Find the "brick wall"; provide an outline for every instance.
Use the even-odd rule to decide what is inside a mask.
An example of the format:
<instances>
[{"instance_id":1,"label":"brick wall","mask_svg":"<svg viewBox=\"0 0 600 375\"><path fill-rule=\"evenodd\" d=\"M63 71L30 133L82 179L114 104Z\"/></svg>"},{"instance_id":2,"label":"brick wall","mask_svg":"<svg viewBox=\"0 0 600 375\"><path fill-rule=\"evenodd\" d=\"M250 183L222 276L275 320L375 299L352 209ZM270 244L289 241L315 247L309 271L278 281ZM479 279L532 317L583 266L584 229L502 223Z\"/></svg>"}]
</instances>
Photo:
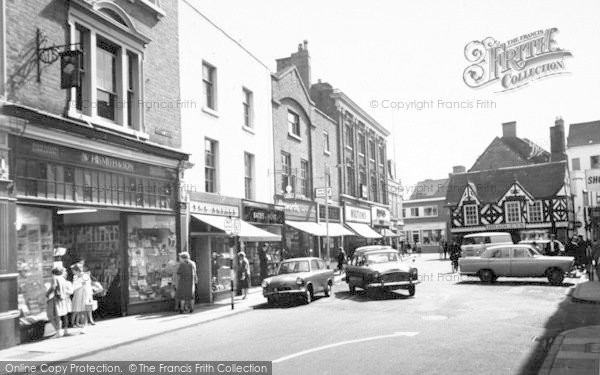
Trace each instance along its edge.
<instances>
[{"instance_id":1,"label":"brick wall","mask_svg":"<svg viewBox=\"0 0 600 375\"><path fill-rule=\"evenodd\" d=\"M59 115L64 115L68 108L68 90L60 89L60 61L49 65L43 64L41 83L36 82L36 28L40 28L47 38L47 45L61 45L69 43L69 32L67 23L68 1L56 0L6 0L7 96L9 101L28 106ZM179 90L178 32L178 0L161 0L161 6L166 15L160 19L156 19L156 14L140 3L126 0L114 1L125 10L132 20L136 29L151 39L144 51L144 103L145 129L152 142L178 148L181 144Z\"/></svg>"},{"instance_id":2,"label":"brick wall","mask_svg":"<svg viewBox=\"0 0 600 375\"><path fill-rule=\"evenodd\" d=\"M315 187L322 187L326 186L326 179L318 177L324 177L326 172L325 164L332 166L331 173L332 200L337 201L339 196L339 184L340 168L333 167L339 163L337 139L338 137L338 124L318 110L313 110L313 124L315 127L313 133L313 165L315 176ZM325 154L325 139L322 131L327 131L329 135L329 154Z\"/></svg>"}]
</instances>

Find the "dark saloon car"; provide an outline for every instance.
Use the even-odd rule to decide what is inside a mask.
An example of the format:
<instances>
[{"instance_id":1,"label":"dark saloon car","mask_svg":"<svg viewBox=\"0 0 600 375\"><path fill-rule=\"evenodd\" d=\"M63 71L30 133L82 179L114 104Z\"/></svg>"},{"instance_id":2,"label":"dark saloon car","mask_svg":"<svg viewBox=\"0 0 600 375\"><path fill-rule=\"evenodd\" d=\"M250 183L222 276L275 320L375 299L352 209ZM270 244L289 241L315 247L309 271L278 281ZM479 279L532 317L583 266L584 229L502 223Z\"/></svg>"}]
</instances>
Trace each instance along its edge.
<instances>
[{"instance_id":1,"label":"dark saloon car","mask_svg":"<svg viewBox=\"0 0 600 375\"><path fill-rule=\"evenodd\" d=\"M419 282L417 268L411 266L403 263L402 258L398 251L388 246L377 246L366 246L357 248L354 253L350 263L346 266L346 279L351 293L355 292L356 287L367 290L372 289L390 290L401 289L407 290L410 296L414 296L416 290L416 286Z\"/></svg>"},{"instance_id":2,"label":"dark saloon car","mask_svg":"<svg viewBox=\"0 0 600 375\"><path fill-rule=\"evenodd\" d=\"M324 293L325 297L329 297L334 279L334 275L333 270L327 269L324 261L319 258L308 257L304 258L296 258L285 260L280 264L277 275L267 278L262 282L263 294L267 299L270 305L285 298L300 297L307 304L313 300L315 294L320 292Z\"/></svg>"}]
</instances>

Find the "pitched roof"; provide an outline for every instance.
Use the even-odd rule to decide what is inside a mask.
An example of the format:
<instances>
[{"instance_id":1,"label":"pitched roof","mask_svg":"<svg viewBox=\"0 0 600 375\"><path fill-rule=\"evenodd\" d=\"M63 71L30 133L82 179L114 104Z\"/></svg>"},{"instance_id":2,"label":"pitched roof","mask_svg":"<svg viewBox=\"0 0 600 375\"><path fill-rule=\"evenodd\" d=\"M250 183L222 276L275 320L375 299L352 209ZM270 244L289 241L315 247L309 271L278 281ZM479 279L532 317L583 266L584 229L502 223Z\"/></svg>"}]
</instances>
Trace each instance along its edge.
<instances>
[{"instance_id":1,"label":"pitched roof","mask_svg":"<svg viewBox=\"0 0 600 375\"><path fill-rule=\"evenodd\" d=\"M410 196L410 200L420 199L435 198L442 198L446 196L446 191L448 184L448 179L436 179L438 180L426 179L428 180L421 181L416 184Z\"/></svg>"},{"instance_id":2,"label":"pitched roof","mask_svg":"<svg viewBox=\"0 0 600 375\"><path fill-rule=\"evenodd\" d=\"M567 147L572 147L596 144L600 144L600 121L594 121L585 123L571 124L569 127L569 132L567 140Z\"/></svg>"},{"instance_id":3,"label":"pitched roof","mask_svg":"<svg viewBox=\"0 0 600 375\"><path fill-rule=\"evenodd\" d=\"M481 202L497 202L508 190L513 184L516 181L528 192L535 198L539 198L550 197L556 195L564 185L566 170L566 161L558 161L560 162L542 163L516 167L512 167L481 171L451 174L447 190L446 201L446 205L456 205L460 200L466 186L469 182L475 186L477 196Z\"/></svg>"},{"instance_id":4,"label":"pitched roof","mask_svg":"<svg viewBox=\"0 0 600 375\"><path fill-rule=\"evenodd\" d=\"M518 154L524 159L534 163L547 162L550 158L550 153L538 145L526 138L512 137L501 137L500 140L512 150Z\"/></svg>"}]
</instances>

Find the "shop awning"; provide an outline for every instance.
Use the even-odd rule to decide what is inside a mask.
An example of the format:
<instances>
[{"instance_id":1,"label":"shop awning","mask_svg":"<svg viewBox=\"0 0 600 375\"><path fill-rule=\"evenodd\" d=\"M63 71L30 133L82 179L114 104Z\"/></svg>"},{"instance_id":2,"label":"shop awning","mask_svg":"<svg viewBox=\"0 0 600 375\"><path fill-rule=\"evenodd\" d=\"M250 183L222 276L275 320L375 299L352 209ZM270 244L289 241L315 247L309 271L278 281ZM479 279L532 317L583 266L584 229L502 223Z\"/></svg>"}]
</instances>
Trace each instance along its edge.
<instances>
[{"instance_id":1,"label":"shop awning","mask_svg":"<svg viewBox=\"0 0 600 375\"><path fill-rule=\"evenodd\" d=\"M382 236L369 227L367 224L361 223L353 223L347 222L346 225L347 225L360 236L366 238L381 238Z\"/></svg>"},{"instance_id":2,"label":"shop awning","mask_svg":"<svg viewBox=\"0 0 600 375\"><path fill-rule=\"evenodd\" d=\"M253 241L258 242L277 241L281 241L281 236L276 234L271 233L252 225L247 222L240 220L241 227L238 235L242 241ZM197 214L191 214L192 217L218 229L225 231L225 217L221 216L216 216Z\"/></svg>"},{"instance_id":3,"label":"shop awning","mask_svg":"<svg viewBox=\"0 0 600 375\"><path fill-rule=\"evenodd\" d=\"M331 237L346 236L354 236L355 234L345 228L341 224L337 223L329 223L329 231L328 235ZM326 223L319 223L319 224L322 228L323 233L322 236L326 236L327 234L327 230Z\"/></svg>"},{"instance_id":4,"label":"shop awning","mask_svg":"<svg viewBox=\"0 0 600 375\"><path fill-rule=\"evenodd\" d=\"M318 223L314 222L307 222L297 221L285 220L285 224L290 226L301 231L317 236L325 236L325 231Z\"/></svg>"},{"instance_id":5,"label":"shop awning","mask_svg":"<svg viewBox=\"0 0 600 375\"><path fill-rule=\"evenodd\" d=\"M398 237L401 235L397 233L396 233L389 229L385 228L382 231L382 235L385 237Z\"/></svg>"}]
</instances>

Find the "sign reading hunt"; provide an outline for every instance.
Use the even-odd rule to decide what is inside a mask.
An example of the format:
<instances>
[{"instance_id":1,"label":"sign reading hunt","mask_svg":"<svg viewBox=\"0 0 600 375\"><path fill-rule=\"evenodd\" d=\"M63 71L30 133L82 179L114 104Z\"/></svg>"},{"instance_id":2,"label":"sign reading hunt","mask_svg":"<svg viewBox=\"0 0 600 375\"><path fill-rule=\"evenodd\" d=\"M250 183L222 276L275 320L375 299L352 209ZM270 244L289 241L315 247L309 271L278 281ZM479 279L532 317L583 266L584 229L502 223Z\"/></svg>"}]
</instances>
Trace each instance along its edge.
<instances>
[{"instance_id":1,"label":"sign reading hunt","mask_svg":"<svg viewBox=\"0 0 600 375\"><path fill-rule=\"evenodd\" d=\"M600 192L600 169L588 169L590 170L586 170L586 180L587 190L590 191Z\"/></svg>"}]
</instances>

